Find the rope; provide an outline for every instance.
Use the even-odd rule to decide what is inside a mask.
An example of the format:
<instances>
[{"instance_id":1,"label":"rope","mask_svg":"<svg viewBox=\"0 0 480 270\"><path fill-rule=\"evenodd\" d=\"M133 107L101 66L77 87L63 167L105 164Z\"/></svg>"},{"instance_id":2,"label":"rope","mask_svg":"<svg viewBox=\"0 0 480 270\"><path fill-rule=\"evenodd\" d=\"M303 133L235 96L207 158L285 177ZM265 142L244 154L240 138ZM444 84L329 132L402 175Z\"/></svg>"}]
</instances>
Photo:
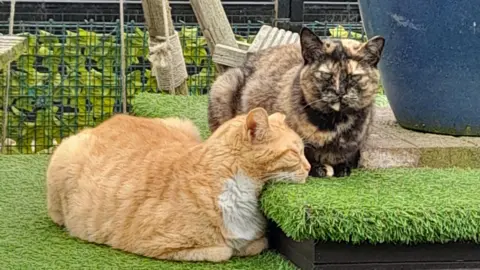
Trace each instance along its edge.
<instances>
[{"instance_id":1,"label":"rope","mask_svg":"<svg viewBox=\"0 0 480 270\"><path fill-rule=\"evenodd\" d=\"M167 38L158 36L150 39L149 48L150 46L149 60L155 70L155 74L161 74L164 79L160 80L157 80L157 85L159 89L169 89L171 93L179 86L183 83L188 76L188 74L184 64L183 53L178 33L177 32Z\"/></svg>"},{"instance_id":2,"label":"rope","mask_svg":"<svg viewBox=\"0 0 480 270\"><path fill-rule=\"evenodd\" d=\"M168 37L170 33L169 32L168 23L170 19L168 16L167 7L169 7L169 3L168 0L162 0L163 4L162 8L164 23L164 36ZM170 45L170 41L169 43L167 38L167 41L163 43L168 44L167 46L167 57L169 66L172 67L172 62L171 55L172 47L168 45ZM175 94L175 90L173 72L168 72L171 73L166 75L170 75L170 82L169 89L170 93L174 95Z\"/></svg>"},{"instance_id":3,"label":"rope","mask_svg":"<svg viewBox=\"0 0 480 270\"><path fill-rule=\"evenodd\" d=\"M127 113L127 97L126 76L126 58L125 43L124 22L124 0L120 0L120 24L121 46L121 73L122 95L122 111L123 113Z\"/></svg>"},{"instance_id":4,"label":"rope","mask_svg":"<svg viewBox=\"0 0 480 270\"><path fill-rule=\"evenodd\" d=\"M164 36L156 36L150 39L149 44L150 50L148 58L155 70L155 74L160 74L165 80L157 80L157 87L160 89L168 89L171 94L175 94L175 88L181 85L188 76L184 63L183 56L183 52L178 35L175 30L172 36L169 30L168 23L170 19L167 10L169 7L168 0L163 0L162 15L164 19Z\"/></svg>"},{"instance_id":5,"label":"rope","mask_svg":"<svg viewBox=\"0 0 480 270\"><path fill-rule=\"evenodd\" d=\"M3 114L2 133L2 140L0 144L2 147L1 146L2 153L6 153L6 149L5 145L7 141L7 136L8 114L9 95L10 87L10 63L8 63L6 67L6 86L4 94ZM13 35L15 8L16 0L12 0L11 3L10 9L9 24L9 35Z\"/></svg>"}]
</instances>

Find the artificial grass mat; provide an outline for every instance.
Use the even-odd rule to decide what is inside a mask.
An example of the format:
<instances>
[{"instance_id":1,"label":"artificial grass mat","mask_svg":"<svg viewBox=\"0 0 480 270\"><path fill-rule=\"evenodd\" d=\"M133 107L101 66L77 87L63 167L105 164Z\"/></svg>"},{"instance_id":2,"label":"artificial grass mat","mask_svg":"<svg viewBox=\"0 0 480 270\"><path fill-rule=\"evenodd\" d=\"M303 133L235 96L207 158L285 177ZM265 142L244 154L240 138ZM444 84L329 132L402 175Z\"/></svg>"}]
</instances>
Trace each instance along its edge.
<instances>
[{"instance_id":1,"label":"artificial grass mat","mask_svg":"<svg viewBox=\"0 0 480 270\"><path fill-rule=\"evenodd\" d=\"M45 193L45 173L48 156L44 155L16 155L4 156L0 155L0 264L2 269L145 269L180 270L187 269L191 270L230 269L264 269L268 270L287 269L295 269L292 265L273 252L266 252L258 256L246 258L237 258L225 263L187 263L162 261L139 256L116 250L106 246L89 243L70 237L67 232L53 223L47 215Z\"/></svg>"},{"instance_id":2,"label":"artificial grass mat","mask_svg":"<svg viewBox=\"0 0 480 270\"><path fill-rule=\"evenodd\" d=\"M417 168L409 169L355 170L351 177L339 179L311 179L304 185L278 183L267 187L261 198L262 206L267 216L276 222L287 235L296 240L314 239L337 242L362 243L398 243L403 244L426 243L440 243L462 241L480 242L480 170L456 169L438 169Z\"/></svg>"},{"instance_id":3,"label":"artificial grass mat","mask_svg":"<svg viewBox=\"0 0 480 270\"><path fill-rule=\"evenodd\" d=\"M133 101L133 112L135 115L147 117L176 117L187 118L193 121L198 127L203 139L207 138L210 134L208 126L207 114L208 100L208 95L190 96L180 96L145 93L141 93L136 95Z\"/></svg>"},{"instance_id":4,"label":"artificial grass mat","mask_svg":"<svg viewBox=\"0 0 480 270\"><path fill-rule=\"evenodd\" d=\"M351 177L338 179L311 179L304 185L276 183L266 187L261 200L263 209L267 216L275 221L286 234L296 240L313 239L356 243L366 241L373 243L392 242L407 243L428 242L467 241L480 242L480 170L454 169L390 169L370 171L355 170ZM259 256L232 260L223 264L166 262L126 253L103 246L77 240L50 221L46 213L45 194L45 172L48 156L40 155L18 155L0 156L0 259L4 268L13 269L210 269L295 269L292 265L275 253L267 252ZM209 135L206 115L207 97L189 97L142 94L135 99L134 110L137 115L153 117L182 116L190 118L199 126L204 138Z\"/></svg>"},{"instance_id":5,"label":"artificial grass mat","mask_svg":"<svg viewBox=\"0 0 480 270\"><path fill-rule=\"evenodd\" d=\"M393 169L370 171L355 170L351 177L339 179L310 179L306 185L278 184L268 186L264 192L261 202L266 215L278 224L286 234L296 240L312 239L358 243L365 241L372 243L403 243L463 241L479 242L480 236L480 170L442 169L420 169ZM163 96L145 93L136 97L134 106L135 114L152 117L181 116L190 118L198 125L204 138L208 136L207 111L207 96Z\"/></svg>"}]
</instances>

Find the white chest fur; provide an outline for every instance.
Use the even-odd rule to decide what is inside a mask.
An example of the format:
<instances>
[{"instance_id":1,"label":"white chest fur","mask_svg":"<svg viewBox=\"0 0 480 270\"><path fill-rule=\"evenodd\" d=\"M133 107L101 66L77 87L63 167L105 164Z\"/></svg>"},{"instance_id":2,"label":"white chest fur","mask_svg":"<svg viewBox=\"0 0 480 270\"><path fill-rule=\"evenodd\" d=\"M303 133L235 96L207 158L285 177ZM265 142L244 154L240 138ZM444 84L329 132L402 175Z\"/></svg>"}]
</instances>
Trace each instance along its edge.
<instances>
[{"instance_id":1,"label":"white chest fur","mask_svg":"<svg viewBox=\"0 0 480 270\"><path fill-rule=\"evenodd\" d=\"M219 196L219 206L222 210L224 226L230 234L230 242L233 248L239 248L248 242L256 239L264 233L266 226L266 219L260 211L258 204L257 188L254 182L248 177L242 174L238 174L234 178L226 180L223 191Z\"/></svg>"}]
</instances>

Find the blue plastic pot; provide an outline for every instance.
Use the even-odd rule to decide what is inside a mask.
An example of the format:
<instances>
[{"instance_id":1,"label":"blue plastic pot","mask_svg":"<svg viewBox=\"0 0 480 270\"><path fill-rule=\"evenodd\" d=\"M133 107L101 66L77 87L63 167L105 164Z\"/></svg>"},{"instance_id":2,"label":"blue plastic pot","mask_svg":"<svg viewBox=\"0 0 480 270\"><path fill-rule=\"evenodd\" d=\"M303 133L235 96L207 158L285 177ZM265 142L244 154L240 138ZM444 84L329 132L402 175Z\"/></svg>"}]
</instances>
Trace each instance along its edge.
<instances>
[{"instance_id":1,"label":"blue plastic pot","mask_svg":"<svg viewBox=\"0 0 480 270\"><path fill-rule=\"evenodd\" d=\"M384 51L379 67L386 94L395 116L401 126L409 129L442 134L480 136L480 0L359 0L361 14L367 36L382 35L386 40Z\"/></svg>"}]
</instances>

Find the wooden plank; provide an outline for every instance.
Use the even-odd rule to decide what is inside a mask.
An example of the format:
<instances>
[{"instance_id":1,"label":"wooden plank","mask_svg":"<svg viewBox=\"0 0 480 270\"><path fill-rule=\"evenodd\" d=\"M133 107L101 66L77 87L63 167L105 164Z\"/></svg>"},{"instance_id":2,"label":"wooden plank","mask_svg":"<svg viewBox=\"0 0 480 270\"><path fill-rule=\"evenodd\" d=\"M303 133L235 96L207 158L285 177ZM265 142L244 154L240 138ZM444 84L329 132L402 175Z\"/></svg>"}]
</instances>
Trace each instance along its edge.
<instances>
[{"instance_id":1,"label":"wooden plank","mask_svg":"<svg viewBox=\"0 0 480 270\"><path fill-rule=\"evenodd\" d=\"M220 44L216 44L215 50L212 56L212 59L215 63L230 67L238 67L242 66L246 58L247 51L238 48L234 48Z\"/></svg>"},{"instance_id":2,"label":"wooden plank","mask_svg":"<svg viewBox=\"0 0 480 270\"><path fill-rule=\"evenodd\" d=\"M197 19L210 51L214 52L217 44L225 45L234 48L238 48L237 42L220 0L190 0L191 6ZM217 65L217 69L219 72L223 72L227 69L221 65Z\"/></svg>"},{"instance_id":3,"label":"wooden plank","mask_svg":"<svg viewBox=\"0 0 480 270\"><path fill-rule=\"evenodd\" d=\"M13 45L19 42L21 42L21 39L20 41L15 39L16 40L11 39L13 40L0 40L0 46L4 46Z\"/></svg>"},{"instance_id":4,"label":"wooden plank","mask_svg":"<svg viewBox=\"0 0 480 270\"><path fill-rule=\"evenodd\" d=\"M298 33L294 33L290 31L286 31L283 29L274 28L265 25L261 28L254 41L250 47L247 53L253 53L257 51L266 49L272 47L288 44L294 43L298 41L299 37Z\"/></svg>"},{"instance_id":5,"label":"wooden plank","mask_svg":"<svg viewBox=\"0 0 480 270\"><path fill-rule=\"evenodd\" d=\"M288 44L290 44L298 42L300 39L300 37L298 33L293 33L291 39Z\"/></svg>"},{"instance_id":6,"label":"wooden plank","mask_svg":"<svg viewBox=\"0 0 480 270\"><path fill-rule=\"evenodd\" d=\"M277 34L279 29L275 27L271 29L268 35L262 43L261 48L258 50L261 50L269 48L272 46L273 41L275 38Z\"/></svg>"},{"instance_id":7,"label":"wooden plank","mask_svg":"<svg viewBox=\"0 0 480 270\"><path fill-rule=\"evenodd\" d=\"M0 35L0 37L2 37L2 39L0 41L1 42L15 42L23 39L26 37L18 36L4 35Z\"/></svg>"},{"instance_id":8,"label":"wooden plank","mask_svg":"<svg viewBox=\"0 0 480 270\"><path fill-rule=\"evenodd\" d=\"M286 31L286 33L285 33L281 42L283 44L289 44L293 33L290 31Z\"/></svg>"},{"instance_id":9,"label":"wooden plank","mask_svg":"<svg viewBox=\"0 0 480 270\"><path fill-rule=\"evenodd\" d=\"M236 67L240 66L244 63L246 56L255 52L273 47L279 46L296 42L299 40L299 35L286 30L264 25L257 34L252 44L248 47L238 42L236 43L242 47L240 48L234 48L230 46L226 46L223 44L218 44L213 55L213 61L216 63L232 67ZM247 49L245 54L246 47Z\"/></svg>"},{"instance_id":10,"label":"wooden plank","mask_svg":"<svg viewBox=\"0 0 480 270\"><path fill-rule=\"evenodd\" d=\"M237 41L238 48L246 51L250 48L251 44L246 42Z\"/></svg>"},{"instance_id":11,"label":"wooden plank","mask_svg":"<svg viewBox=\"0 0 480 270\"><path fill-rule=\"evenodd\" d=\"M281 45L283 43L281 43L286 32L284 29L280 29L277 33L277 34L271 45L273 47Z\"/></svg>"},{"instance_id":12,"label":"wooden plank","mask_svg":"<svg viewBox=\"0 0 480 270\"><path fill-rule=\"evenodd\" d=\"M261 48L264 41L266 39L272 28L272 27L265 25L261 27L248 51L249 52L255 52L259 50Z\"/></svg>"},{"instance_id":13,"label":"wooden plank","mask_svg":"<svg viewBox=\"0 0 480 270\"><path fill-rule=\"evenodd\" d=\"M25 49L27 45L27 37L11 36L4 36L0 36L0 68L2 68L8 63L16 60L22 53Z\"/></svg>"}]
</instances>

